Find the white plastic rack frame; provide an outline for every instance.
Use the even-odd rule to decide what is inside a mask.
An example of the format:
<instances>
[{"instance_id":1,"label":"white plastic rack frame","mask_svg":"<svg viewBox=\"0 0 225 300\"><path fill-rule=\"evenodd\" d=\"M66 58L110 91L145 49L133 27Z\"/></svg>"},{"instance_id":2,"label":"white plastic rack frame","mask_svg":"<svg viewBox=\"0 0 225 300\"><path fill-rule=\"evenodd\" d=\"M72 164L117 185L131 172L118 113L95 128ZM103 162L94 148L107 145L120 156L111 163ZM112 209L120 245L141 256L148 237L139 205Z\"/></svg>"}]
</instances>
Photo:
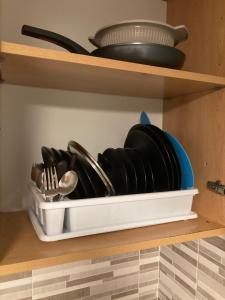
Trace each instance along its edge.
<instances>
[{"instance_id":1,"label":"white plastic rack frame","mask_svg":"<svg viewBox=\"0 0 225 300\"><path fill-rule=\"evenodd\" d=\"M75 200L70 200L66 198L64 201L52 202L46 202L44 197L36 186L32 183L28 184L31 201L31 206L29 210L30 219L40 240L45 241L53 241L82 236L101 233L134 228L158 224L170 222L197 218L197 214L191 211L192 203L194 195L199 194L197 189L184 190L165 192L138 194Z\"/></svg>"}]
</instances>

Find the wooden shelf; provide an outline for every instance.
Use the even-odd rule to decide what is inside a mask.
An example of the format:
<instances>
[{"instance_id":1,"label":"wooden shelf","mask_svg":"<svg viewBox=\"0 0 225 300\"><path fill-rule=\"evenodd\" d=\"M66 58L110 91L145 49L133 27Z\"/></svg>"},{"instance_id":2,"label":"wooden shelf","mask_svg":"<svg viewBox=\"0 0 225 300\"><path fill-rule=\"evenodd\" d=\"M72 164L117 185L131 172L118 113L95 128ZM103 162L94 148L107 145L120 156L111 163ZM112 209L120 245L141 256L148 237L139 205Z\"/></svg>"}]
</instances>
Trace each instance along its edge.
<instances>
[{"instance_id":1,"label":"wooden shelf","mask_svg":"<svg viewBox=\"0 0 225 300\"><path fill-rule=\"evenodd\" d=\"M135 251L163 245L178 243L196 239L225 234L225 226L210 222L201 217L197 219L170 223L140 228L109 233L76 238L55 242L41 242L37 237L28 216L27 212L13 212L11 213L0 213L0 239L1 243L0 250L0 275L26 271L28 270L85 259L112 255L131 251Z\"/></svg>"},{"instance_id":2,"label":"wooden shelf","mask_svg":"<svg viewBox=\"0 0 225 300\"><path fill-rule=\"evenodd\" d=\"M203 92L210 92L225 87L225 78L221 77L170 69L131 63L82 55L74 54L66 52L52 50L5 42L1 42L0 47L0 54L3 59L1 69L1 77L4 82L13 84L52 88L111 94L130 96L158 98L169 98L189 94Z\"/></svg>"}]
</instances>

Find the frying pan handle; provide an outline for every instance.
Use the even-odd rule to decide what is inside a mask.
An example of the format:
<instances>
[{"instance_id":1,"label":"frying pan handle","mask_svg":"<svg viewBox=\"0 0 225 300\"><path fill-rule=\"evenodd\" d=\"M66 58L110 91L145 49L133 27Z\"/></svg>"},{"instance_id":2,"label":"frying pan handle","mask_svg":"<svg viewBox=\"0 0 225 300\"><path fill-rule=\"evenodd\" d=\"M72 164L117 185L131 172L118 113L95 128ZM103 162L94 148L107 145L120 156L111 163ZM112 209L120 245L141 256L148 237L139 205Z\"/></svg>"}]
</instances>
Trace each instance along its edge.
<instances>
[{"instance_id":1,"label":"frying pan handle","mask_svg":"<svg viewBox=\"0 0 225 300\"><path fill-rule=\"evenodd\" d=\"M91 54L88 51L78 44L77 43L62 35L46 30L31 26L27 25L23 25L21 31L22 34L28 36L36 38L47 41L62 47L69 51L69 52L87 55Z\"/></svg>"}]
</instances>

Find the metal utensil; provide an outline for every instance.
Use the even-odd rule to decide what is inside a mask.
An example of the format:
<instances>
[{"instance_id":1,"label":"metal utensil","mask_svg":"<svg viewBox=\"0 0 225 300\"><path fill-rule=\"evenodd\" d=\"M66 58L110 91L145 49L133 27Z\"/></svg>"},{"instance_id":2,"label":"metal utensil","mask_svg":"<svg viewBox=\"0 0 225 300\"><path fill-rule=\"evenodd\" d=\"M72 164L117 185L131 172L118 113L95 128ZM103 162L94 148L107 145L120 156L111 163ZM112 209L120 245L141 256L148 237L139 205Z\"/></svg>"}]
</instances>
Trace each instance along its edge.
<instances>
[{"instance_id":1,"label":"metal utensil","mask_svg":"<svg viewBox=\"0 0 225 300\"><path fill-rule=\"evenodd\" d=\"M31 170L31 180L35 182L38 188L41 189L43 184L42 175L44 167L45 166L41 163L42 164L33 163Z\"/></svg>"},{"instance_id":2,"label":"metal utensil","mask_svg":"<svg viewBox=\"0 0 225 300\"><path fill-rule=\"evenodd\" d=\"M64 197L72 192L73 192L76 187L78 183L78 176L76 172L72 170L68 171L62 176L62 177L59 182L59 188L58 188L60 196L58 200L62 200Z\"/></svg>"},{"instance_id":3,"label":"metal utensil","mask_svg":"<svg viewBox=\"0 0 225 300\"><path fill-rule=\"evenodd\" d=\"M58 195L59 193L58 188L59 190L59 185L57 176L56 169L55 167L49 167L44 169L42 177L43 177L43 189L47 200L52 201L53 201L53 197Z\"/></svg>"},{"instance_id":4,"label":"metal utensil","mask_svg":"<svg viewBox=\"0 0 225 300\"><path fill-rule=\"evenodd\" d=\"M71 193L75 188L78 182L78 177L75 171L69 171L65 173L62 177L58 183L58 180L55 166L52 167L46 168L45 168L43 172L43 189L47 200L51 201L56 200L56 199L53 199L54 197L59 196L57 200L63 200L61 199L66 195Z\"/></svg>"},{"instance_id":5,"label":"metal utensil","mask_svg":"<svg viewBox=\"0 0 225 300\"><path fill-rule=\"evenodd\" d=\"M43 172L43 168L44 168L43 164L32 163L34 164L32 164L31 173L31 180L35 182L36 182L37 179L39 175Z\"/></svg>"}]
</instances>

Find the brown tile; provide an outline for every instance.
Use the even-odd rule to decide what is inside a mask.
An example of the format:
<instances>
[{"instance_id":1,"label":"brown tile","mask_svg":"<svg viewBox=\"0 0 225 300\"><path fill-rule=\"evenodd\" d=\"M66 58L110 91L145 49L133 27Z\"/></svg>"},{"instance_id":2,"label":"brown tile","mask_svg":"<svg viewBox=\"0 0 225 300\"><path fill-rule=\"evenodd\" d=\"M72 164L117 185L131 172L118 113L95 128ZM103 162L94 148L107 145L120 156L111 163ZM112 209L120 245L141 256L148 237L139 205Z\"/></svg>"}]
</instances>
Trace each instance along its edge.
<instances>
[{"instance_id":1,"label":"brown tile","mask_svg":"<svg viewBox=\"0 0 225 300\"><path fill-rule=\"evenodd\" d=\"M41 287L44 286L49 285L60 282L65 282L69 280L70 276L68 275L60 277L39 281L33 283L33 288Z\"/></svg>"},{"instance_id":2,"label":"brown tile","mask_svg":"<svg viewBox=\"0 0 225 300\"><path fill-rule=\"evenodd\" d=\"M143 282L147 282L155 280L159 278L159 270L150 270L152 271L148 271L141 273L139 273L139 284Z\"/></svg>"},{"instance_id":3,"label":"brown tile","mask_svg":"<svg viewBox=\"0 0 225 300\"><path fill-rule=\"evenodd\" d=\"M221 284L225 286L225 280L224 278L220 276L216 273L211 270L204 265L200 263L198 265L198 269L202 271L208 276L209 276L213 279L217 281Z\"/></svg>"},{"instance_id":4,"label":"brown tile","mask_svg":"<svg viewBox=\"0 0 225 300\"><path fill-rule=\"evenodd\" d=\"M219 262L221 261L221 257L217 254L214 252L213 252L202 245L200 243L199 249L202 253L206 253L205 254Z\"/></svg>"},{"instance_id":5,"label":"brown tile","mask_svg":"<svg viewBox=\"0 0 225 300\"><path fill-rule=\"evenodd\" d=\"M48 275L59 273L59 274L64 273L65 276L65 272L71 272L71 270L83 268L88 267L91 265L91 260L81 260L79 261L78 261L62 264L52 266L44 268L36 269L32 271L32 275L36 277L37 276L39 277L43 275L43 276ZM61 276L60 274L59 276ZM49 279L51 279L50 277Z\"/></svg>"},{"instance_id":6,"label":"brown tile","mask_svg":"<svg viewBox=\"0 0 225 300\"><path fill-rule=\"evenodd\" d=\"M103 297L110 297L115 294L119 294L130 290L138 289L138 284L132 284L134 285L129 285L125 287L120 288L116 288L114 287L111 289L104 291L104 286L100 291L100 292L96 294L92 294L92 292L90 296L88 296L81 299L84 300L97 300L102 298Z\"/></svg>"},{"instance_id":7,"label":"brown tile","mask_svg":"<svg viewBox=\"0 0 225 300\"><path fill-rule=\"evenodd\" d=\"M176 247L177 246L172 245L171 248L174 252L182 257L194 266L197 266L197 260L193 258L187 254L183 252L183 251Z\"/></svg>"},{"instance_id":8,"label":"brown tile","mask_svg":"<svg viewBox=\"0 0 225 300\"><path fill-rule=\"evenodd\" d=\"M188 274L188 271L183 268L181 268L183 267L175 263L173 264L176 269L183 273L183 274L194 282L196 281L196 277L193 277L189 272ZM196 274L194 275L196 276Z\"/></svg>"},{"instance_id":9,"label":"brown tile","mask_svg":"<svg viewBox=\"0 0 225 300\"><path fill-rule=\"evenodd\" d=\"M90 282L97 281L102 279L111 278L113 277L113 272L108 272L106 273L100 274L87 277L75 280L69 281L66 283L66 287L69 287L82 284Z\"/></svg>"},{"instance_id":10,"label":"brown tile","mask_svg":"<svg viewBox=\"0 0 225 300\"><path fill-rule=\"evenodd\" d=\"M213 263L217 266L223 270L225 270L225 266L216 260L202 252L201 250L199 253L200 256L202 256L208 260Z\"/></svg>"},{"instance_id":11,"label":"brown tile","mask_svg":"<svg viewBox=\"0 0 225 300\"><path fill-rule=\"evenodd\" d=\"M173 295L172 300L184 300L184 299L177 296L178 295ZM193 298L193 300L194 300L194 299Z\"/></svg>"},{"instance_id":12,"label":"brown tile","mask_svg":"<svg viewBox=\"0 0 225 300\"><path fill-rule=\"evenodd\" d=\"M94 294L94 296L90 296L82 298L81 300L111 300L111 296L110 295L108 296L104 296L100 295L100 297L98 294L97 298Z\"/></svg>"},{"instance_id":13,"label":"brown tile","mask_svg":"<svg viewBox=\"0 0 225 300\"><path fill-rule=\"evenodd\" d=\"M108 265L105 266L104 263L94 264L91 265L91 269L80 269L79 272L72 272L72 274L70 276L70 281L77 280L86 277L88 277L96 275L110 272L114 272L114 277L118 275L115 274L126 274L128 269L130 269L131 272L133 272L133 270L137 271L139 267L139 262L138 260L136 261L132 261L121 264L110 265L110 261L107 262ZM103 265L103 266L100 265L104 264Z\"/></svg>"},{"instance_id":14,"label":"brown tile","mask_svg":"<svg viewBox=\"0 0 225 300\"><path fill-rule=\"evenodd\" d=\"M140 254L144 254L148 253L157 252L159 251L159 248L157 247L153 247L155 248L143 249L145 250L140 250Z\"/></svg>"},{"instance_id":15,"label":"brown tile","mask_svg":"<svg viewBox=\"0 0 225 300\"><path fill-rule=\"evenodd\" d=\"M139 260L139 256L131 256L133 257L129 257L118 259L114 259L116 260L111 261L111 265L120 264L127 262L133 261L137 261Z\"/></svg>"},{"instance_id":16,"label":"brown tile","mask_svg":"<svg viewBox=\"0 0 225 300\"><path fill-rule=\"evenodd\" d=\"M42 287L33 288L32 291L33 296L37 298L40 297L48 296L50 295L54 295L62 293L69 291L70 290L66 290L66 282L57 282L59 283L55 283L47 285L41 286ZM79 288L81 288L80 286Z\"/></svg>"},{"instance_id":17,"label":"brown tile","mask_svg":"<svg viewBox=\"0 0 225 300\"><path fill-rule=\"evenodd\" d=\"M2 289L0 291L0 298L1 300L1 296L7 294L11 294L16 292L20 292L22 291L31 289L32 287L31 282L30 284L22 285L8 288Z\"/></svg>"},{"instance_id":18,"label":"brown tile","mask_svg":"<svg viewBox=\"0 0 225 300\"><path fill-rule=\"evenodd\" d=\"M190 241L188 242L184 242L183 245L184 245L191 250L195 252L198 252L198 242L196 241Z\"/></svg>"},{"instance_id":19,"label":"brown tile","mask_svg":"<svg viewBox=\"0 0 225 300\"><path fill-rule=\"evenodd\" d=\"M204 239L206 241L217 248L225 252L225 240L219 237L213 237Z\"/></svg>"},{"instance_id":20,"label":"brown tile","mask_svg":"<svg viewBox=\"0 0 225 300\"><path fill-rule=\"evenodd\" d=\"M32 300L32 297L27 297L25 298L20 298L17 300Z\"/></svg>"},{"instance_id":21,"label":"brown tile","mask_svg":"<svg viewBox=\"0 0 225 300\"><path fill-rule=\"evenodd\" d=\"M102 257L96 258L91 260L91 264L96 264L101 262L110 261L111 259L111 257L109 256L105 256L107 257Z\"/></svg>"},{"instance_id":22,"label":"brown tile","mask_svg":"<svg viewBox=\"0 0 225 300\"><path fill-rule=\"evenodd\" d=\"M171 300L171 298L167 297L160 289L158 293L159 295L158 296L158 300Z\"/></svg>"},{"instance_id":23,"label":"brown tile","mask_svg":"<svg viewBox=\"0 0 225 300\"><path fill-rule=\"evenodd\" d=\"M208 300L215 300L217 299L208 294L205 290L198 286L197 288L197 292L198 292L202 295Z\"/></svg>"},{"instance_id":24,"label":"brown tile","mask_svg":"<svg viewBox=\"0 0 225 300\"><path fill-rule=\"evenodd\" d=\"M113 280L119 280L124 279L130 276L138 276L139 272L137 271L135 272L133 272L126 274L119 275L108 278L103 279L103 281L104 283L109 282Z\"/></svg>"},{"instance_id":25,"label":"brown tile","mask_svg":"<svg viewBox=\"0 0 225 300\"><path fill-rule=\"evenodd\" d=\"M161 262L160 263L159 267L160 271L161 271L166 275L172 278L174 278L174 272L172 271L168 268Z\"/></svg>"},{"instance_id":26,"label":"brown tile","mask_svg":"<svg viewBox=\"0 0 225 300\"><path fill-rule=\"evenodd\" d=\"M225 270L221 269L220 267L219 270L219 274L223 277L225 278Z\"/></svg>"},{"instance_id":27,"label":"brown tile","mask_svg":"<svg viewBox=\"0 0 225 300\"><path fill-rule=\"evenodd\" d=\"M126 288L128 291L128 287L132 285L138 284L138 272L134 274L129 274L125 276L119 276L110 280L106 281L103 282L103 283L95 285L90 287L91 293L91 295L95 295L100 293L109 291L114 291L118 289L122 289ZM124 291L123 289L121 292Z\"/></svg>"},{"instance_id":28,"label":"brown tile","mask_svg":"<svg viewBox=\"0 0 225 300\"><path fill-rule=\"evenodd\" d=\"M156 293L155 292L153 293L147 293L144 295L139 295L139 300L158 300L157 297Z\"/></svg>"},{"instance_id":29,"label":"brown tile","mask_svg":"<svg viewBox=\"0 0 225 300\"><path fill-rule=\"evenodd\" d=\"M172 260L165 255L164 253L160 253L160 256L164 258L165 260L171 264L172 264Z\"/></svg>"},{"instance_id":30,"label":"brown tile","mask_svg":"<svg viewBox=\"0 0 225 300\"><path fill-rule=\"evenodd\" d=\"M198 285L202 287L202 285L207 286L211 291L209 292L208 290L208 293L212 294L216 298L222 298L225 294L225 286L221 284L217 281L213 279L209 276L200 270L198 272ZM212 293L210 292L212 291Z\"/></svg>"},{"instance_id":31,"label":"brown tile","mask_svg":"<svg viewBox=\"0 0 225 300\"><path fill-rule=\"evenodd\" d=\"M29 272L24 272L12 274L8 275L0 276L0 283L16 280L25 278L30 277L31 277L32 273L31 271L27 271Z\"/></svg>"},{"instance_id":32,"label":"brown tile","mask_svg":"<svg viewBox=\"0 0 225 300\"><path fill-rule=\"evenodd\" d=\"M141 261L146 259L149 258L154 258L155 256L155 258L159 257L159 252L150 252L152 253L148 253L142 254L140 255L140 259Z\"/></svg>"},{"instance_id":33,"label":"brown tile","mask_svg":"<svg viewBox=\"0 0 225 300\"><path fill-rule=\"evenodd\" d=\"M109 295L91 295L93 296L89 296L81 298L81 300L111 300L111 296Z\"/></svg>"},{"instance_id":34,"label":"brown tile","mask_svg":"<svg viewBox=\"0 0 225 300\"><path fill-rule=\"evenodd\" d=\"M133 266L129 266L124 268L119 268L115 270L113 270L113 278L118 278L122 276L129 276L131 274L135 274L139 273L139 265L137 264ZM105 279L103 281L105 282L106 281L111 279Z\"/></svg>"},{"instance_id":35,"label":"brown tile","mask_svg":"<svg viewBox=\"0 0 225 300\"><path fill-rule=\"evenodd\" d=\"M181 284L179 285L183 285L181 286L188 291L193 295L195 295L195 289L194 289L191 287L178 276L175 274L175 280Z\"/></svg>"},{"instance_id":36,"label":"brown tile","mask_svg":"<svg viewBox=\"0 0 225 300\"><path fill-rule=\"evenodd\" d=\"M158 278L154 280L144 281L146 282L140 282L139 285L140 289L142 287L154 285L158 283Z\"/></svg>"},{"instance_id":37,"label":"brown tile","mask_svg":"<svg viewBox=\"0 0 225 300\"><path fill-rule=\"evenodd\" d=\"M111 261L120 259L129 257L138 256L139 256L139 251L131 251L133 252L128 252L120 254L117 254L110 257Z\"/></svg>"},{"instance_id":38,"label":"brown tile","mask_svg":"<svg viewBox=\"0 0 225 300\"><path fill-rule=\"evenodd\" d=\"M207 298L206 298L201 294L198 292L196 292L196 296L195 300L207 300Z\"/></svg>"},{"instance_id":39,"label":"brown tile","mask_svg":"<svg viewBox=\"0 0 225 300\"><path fill-rule=\"evenodd\" d=\"M88 287L89 288L84 288L67 292L56 295L49 296L41 298L38 298L38 300L72 300L72 299L74 300L78 298L85 297L90 295L90 288Z\"/></svg>"},{"instance_id":40,"label":"brown tile","mask_svg":"<svg viewBox=\"0 0 225 300\"><path fill-rule=\"evenodd\" d=\"M143 272L153 270L158 269L159 263L157 262L153 262L155 263L152 263L140 265L140 271Z\"/></svg>"},{"instance_id":41,"label":"brown tile","mask_svg":"<svg viewBox=\"0 0 225 300\"><path fill-rule=\"evenodd\" d=\"M126 296L133 295L138 293L138 289L139 288L135 289L124 292L117 294L113 294L111 297L112 300L114 299L118 299Z\"/></svg>"}]
</instances>

